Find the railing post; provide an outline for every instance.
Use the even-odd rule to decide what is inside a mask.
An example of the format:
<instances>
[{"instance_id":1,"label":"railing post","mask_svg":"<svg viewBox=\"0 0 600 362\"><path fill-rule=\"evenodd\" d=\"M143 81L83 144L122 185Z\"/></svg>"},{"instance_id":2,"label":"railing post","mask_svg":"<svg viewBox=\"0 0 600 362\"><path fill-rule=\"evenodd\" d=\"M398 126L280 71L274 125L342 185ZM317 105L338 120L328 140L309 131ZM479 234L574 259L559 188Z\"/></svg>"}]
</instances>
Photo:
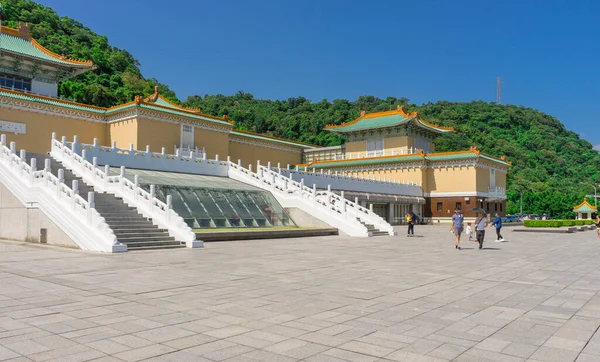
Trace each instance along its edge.
<instances>
[{"instance_id":1,"label":"railing post","mask_svg":"<svg viewBox=\"0 0 600 362\"><path fill-rule=\"evenodd\" d=\"M7 139L5 134L1 134L3 135L0 135L0 145L2 146L6 146L6 141L7 143L6 139Z\"/></svg>"},{"instance_id":2,"label":"railing post","mask_svg":"<svg viewBox=\"0 0 600 362\"><path fill-rule=\"evenodd\" d=\"M317 196L316 192L317 194L316 188L316 184L313 184L313 199L316 201Z\"/></svg>"},{"instance_id":3,"label":"railing post","mask_svg":"<svg viewBox=\"0 0 600 362\"><path fill-rule=\"evenodd\" d=\"M71 148L74 153L76 153L79 147L78 137L76 134L73 139L72 147Z\"/></svg>"},{"instance_id":4,"label":"railing post","mask_svg":"<svg viewBox=\"0 0 600 362\"><path fill-rule=\"evenodd\" d=\"M134 175L134 186L135 184L134 191L134 199L137 204L138 198L138 193L139 181L139 177L138 175Z\"/></svg>"},{"instance_id":5,"label":"railing post","mask_svg":"<svg viewBox=\"0 0 600 362\"><path fill-rule=\"evenodd\" d=\"M116 141L112 141L112 147L111 147L113 150L117 148L117 143Z\"/></svg>"},{"instance_id":6,"label":"railing post","mask_svg":"<svg viewBox=\"0 0 600 362\"><path fill-rule=\"evenodd\" d=\"M242 168L240 167L242 167L241 164L241 159L238 159L237 162L238 167Z\"/></svg>"},{"instance_id":7,"label":"railing post","mask_svg":"<svg viewBox=\"0 0 600 362\"><path fill-rule=\"evenodd\" d=\"M172 208L172 197L171 195L167 195L166 198L166 203L167 207L166 214L167 222L169 223L171 218Z\"/></svg>"},{"instance_id":8,"label":"railing post","mask_svg":"<svg viewBox=\"0 0 600 362\"><path fill-rule=\"evenodd\" d=\"M134 151L134 144L132 143L130 143L129 151L130 149L130 151Z\"/></svg>"},{"instance_id":9,"label":"railing post","mask_svg":"<svg viewBox=\"0 0 600 362\"><path fill-rule=\"evenodd\" d=\"M356 205L360 206L359 203L358 196L357 198L356 196L354 201Z\"/></svg>"},{"instance_id":10,"label":"railing post","mask_svg":"<svg viewBox=\"0 0 600 362\"><path fill-rule=\"evenodd\" d=\"M203 156L202 158L205 162L207 159L207 154L205 153L203 153Z\"/></svg>"},{"instance_id":11,"label":"railing post","mask_svg":"<svg viewBox=\"0 0 600 362\"><path fill-rule=\"evenodd\" d=\"M155 196L155 185L150 185L150 191L149 204L148 206L151 213L153 209L153 200Z\"/></svg>"},{"instance_id":12,"label":"railing post","mask_svg":"<svg viewBox=\"0 0 600 362\"><path fill-rule=\"evenodd\" d=\"M287 169L289 172L290 168L290 164L287 164Z\"/></svg>"},{"instance_id":13,"label":"railing post","mask_svg":"<svg viewBox=\"0 0 600 362\"><path fill-rule=\"evenodd\" d=\"M150 146L148 145L146 145L146 153L145 155L147 158L151 158L152 154L150 148Z\"/></svg>"},{"instance_id":14,"label":"railing post","mask_svg":"<svg viewBox=\"0 0 600 362\"><path fill-rule=\"evenodd\" d=\"M302 200L303 197L304 181L303 177L302 179L301 177L300 184L300 193L299 195Z\"/></svg>"},{"instance_id":15,"label":"railing post","mask_svg":"<svg viewBox=\"0 0 600 362\"><path fill-rule=\"evenodd\" d=\"M16 154L16 144L13 140L13 142L10 142L10 150L11 154Z\"/></svg>"},{"instance_id":16,"label":"railing post","mask_svg":"<svg viewBox=\"0 0 600 362\"><path fill-rule=\"evenodd\" d=\"M55 141L56 139L56 132L52 132L51 137L52 141Z\"/></svg>"},{"instance_id":17,"label":"railing post","mask_svg":"<svg viewBox=\"0 0 600 362\"><path fill-rule=\"evenodd\" d=\"M161 150L161 156L163 159L167 158L165 157L166 155L166 151L165 147L162 147Z\"/></svg>"},{"instance_id":18,"label":"railing post","mask_svg":"<svg viewBox=\"0 0 600 362\"><path fill-rule=\"evenodd\" d=\"M93 157L92 160L93 171L93 175L92 176L94 185L96 185L96 177L97 163L97 157Z\"/></svg>"},{"instance_id":19,"label":"railing post","mask_svg":"<svg viewBox=\"0 0 600 362\"><path fill-rule=\"evenodd\" d=\"M110 171L110 167L109 165L105 165L104 170L105 175L104 178L104 183L105 191L107 191L109 186L109 181L108 179Z\"/></svg>"},{"instance_id":20,"label":"railing post","mask_svg":"<svg viewBox=\"0 0 600 362\"><path fill-rule=\"evenodd\" d=\"M369 208L369 209L372 214L373 210L373 203L370 203Z\"/></svg>"},{"instance_id":21,"label":"railing post","mask_svg":"<svg viewBox=\"0 0 600 362\"><path fill-rule=\"evenodd\" d=\"M88 194L87 201L88 199L88 223L91 223L92 221L92 210L95 209L94 192L90 191Z\"/></svg>"},{"instance_id":22,"label":"railing post","mask_svg":"<svg viewBox=\"0 0 600 362\"><path fill-rule=\"evenodd\" d=\"M47 188L48 186L48 175L51 171L51 160L49 159L45 159L44 164L44 183Z\"/></svg>"},{"instance_id":23,"label":"railing post","mask_svg":"<svg viewBox=\"0 0 600 362\"><path fill-rule=\"evenodd\" d=\"M93 146L95 150L98 146L98 140L99 139L95 138L93 140Z\"/></svg>"},{"instance_id":24,"label":"railing post","mask_svg":"<svg viewBox=\"0 0 600 362\"><path fill-rule=\"evenodd\" d=\"M252 172L252 164L249 164L248 169L251 174Z\"/></svg>"},{"instance_id":25,"label":"railing post","mask_svg":"<svg viewBox=\"0 0 600 362\"><path fill-rule=\"evenodd\" d=\"M84 174L85 170L85 164L86 160L87 152L86 150L82 150L81 155L82 159L81 164L81 169L82 175ZM75 153L76 152L72 153L75 154Z\"/></svg>"},{"instance_id":26,"label":"railing post","mask_svg":"<svg viewBox=\"0 0 600 362\"><path fill-rule=\"evenodd\" d=\"M215 161L218 162L219 160L219 156L217 153L215 156Z\"/></svg>"},{"instance_id":27,"label":"railing post","mask_svg":"<svg viewBox=\"0 0 600 362\"><path fill-rule=\"evenodd\" d=\"M22 163L26 163L26 152L23 148L19 153L20 162L19 167L19 174L22 174L23 169L22 165L24 164Z\"/></svg>"},{"instance_id":28,"label":"railing post","mask_svg":"<svg viewBox=\"0 0 600 362\"><path fill-rule=\"evenodd\" d=\"M72 209L75 210L76 206L76 195L80 194L79 193L78 184L78 180L73 180L72 183L72 188L73 192L72 199Z\"/></svg>"},{"instance_id":29,"label":"railing post","mask_svg":"<svg viewBox=\"0 0 600 362\"><path fill-rule=\"evenodd\" d=\"M342 212L345 213L346 211L346 202L344 194L344 191L341 191L341 196L340 194L342 203L341 209L342 207Z\"/></svg>"},{"instance_id":30,"label":"railing post","mask_svg":"<svg viewBox=\"0 0 600 362\"><path fill-rule=\"evenodd\" d=\"M122 194L124 191L124 186L125 170L125 166L121 166L120 169L119 181Z\"/></svg>"},{"instance_id":31,"label":"railing post","mask_svg":"<svg viewBox=\"0 0 600 362\"><path fill-rule=\"evenodd\" d=\"M32 158L30 161L31 172L30 179L30 180L32 187L35 179L34 173L37 171L37 162L36 158Z\"/></svg>"},{"instance_id":32,"label":"railing post","mask_svg":"<svg viewBox=\"0 0 600 362\"><path fill-rule=\"evenodd\" d=\"M327 205L330 205L331 203L331 187L330 183L327 187Z\"/></svg>"},{"instance_id":33,"label":"railing post","mask_svg":"<svg viewBox=\"0 0 600 362\"><path fill-rule=\"evenodd\" d=\"M57 198L60 199L61 197L61 184L65 183L64 182L64 169L59 169L58 172L58 179L56 192L57 194Z\"/></svg>"},{"instance_id":34,"label":"railing post","mask_svg":"<svg viewBox=\"0 0 600 362\"><path fill-rule=\"evenodd\" d=\"M227 156L227 162L228 166L230 162L231 164L231 156Z\"/></svg>"}]
</instances>

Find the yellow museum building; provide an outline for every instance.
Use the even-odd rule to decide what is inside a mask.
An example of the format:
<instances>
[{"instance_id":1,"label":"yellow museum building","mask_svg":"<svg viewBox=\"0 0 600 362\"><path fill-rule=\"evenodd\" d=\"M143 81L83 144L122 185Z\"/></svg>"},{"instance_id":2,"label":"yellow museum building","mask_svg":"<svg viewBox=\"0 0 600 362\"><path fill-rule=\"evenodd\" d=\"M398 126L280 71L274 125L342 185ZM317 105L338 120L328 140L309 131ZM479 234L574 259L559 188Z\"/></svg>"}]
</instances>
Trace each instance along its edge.
<instances>
[{"instance_id":1,"label":"yellow museum building","mask_svg":"<svg viewBox=\"0 0 600 362\"><path fill-rule=\"evenodd\" d=\"M418 213L426 220L447 220L457 206L469 217L474 215L469 211L475 207L482 207L492 212L505 213L506 174L510 164L507 160L486 155L475 148L459 152L435 153L433 140L440 135L454 130L425 122L416 112L408 113L401 107L391 111L366 114L364 111L359 118L337 126L327 126L327 130L342 135L346 141L343 146L320 147L274 137L236 130L227 116L219 117L203 114L200 110L185 108L169 101L155 90L154 94L146 98L138 96L131 102L108 108L82 104L60 99L57 91L59 82L95 68L91 62L69 59L47 50L29 36L29 25L21 23L18 29L2 27L0 35L0 133L6 134L9 141L15 141L19 149L37 153L49 152L52 132L70 139L77 135L80 143L93 143L94 139L101 145L123 148L144 149L148 146L154 151L165 148L168 153L175 153L179 150L204 150L208 158L240 160L244 166L258 162L297 166L301 169L338 173L364 178L409 182L422 186L422 195L407 202L397 202L399 196L384 193L356 194L362 204L372 204L377 213L394 223L401 223L405 212L410 209Z\"/></svg>"}]
</instances>

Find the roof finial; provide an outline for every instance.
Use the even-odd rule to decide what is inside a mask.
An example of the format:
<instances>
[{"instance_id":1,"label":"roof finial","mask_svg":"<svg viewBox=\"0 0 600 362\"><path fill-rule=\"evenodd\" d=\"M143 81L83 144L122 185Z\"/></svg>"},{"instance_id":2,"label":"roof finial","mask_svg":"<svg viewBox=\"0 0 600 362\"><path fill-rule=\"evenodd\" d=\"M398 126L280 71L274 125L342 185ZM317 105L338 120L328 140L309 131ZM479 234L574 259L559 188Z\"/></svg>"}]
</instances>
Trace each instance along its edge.
<instances>
[{"instance_id":1,"label":"roof finial","mask_svg":"<svg viewBox=\"0 0 600 362\"><path fill-rule=\"evenodd\" d=\"M155 85L154 90L154 94L159 94L159 86L157 85Z\"/></svg>"},{"instance_id":2,"label":"roof finial","mask_svg":"<svg viewBox=\"0 0 600 362\"><path fill-rule=\"evenodd\" d=\"M26 23L19 21L18 26L18 36L21 38L29 40L30 38L30 28L28 23Z\"/></svg>"},{"instance_id":3,"label":"roof finial","mask_svg":"<svg viewBox=\"0 0 600 362\"><path fill-rule=\"evenodd\" d=\"M401 111L403 109L403 105L397 105L397 111Z\"/></svg>"},{"instance_id":4,"label":"roof finial","mask_svg":"<svg viewBox=\"0 0 600 362\"><path fill-rule=\"evenodd\" d=\"M228 116L229 115L225 114L223 115L223 119L227 121L228 120Z\"/></svg>"},{"instance_id":5,"label":"roof finial","mask_svg":"<svg viewBox=\"0 0 600 362\"><path fill-rule=\"evenodd\" d=\"M366 115L366 111L364 110L362 110L360 116L363 117Z\"/></svg>"}]
</instances>

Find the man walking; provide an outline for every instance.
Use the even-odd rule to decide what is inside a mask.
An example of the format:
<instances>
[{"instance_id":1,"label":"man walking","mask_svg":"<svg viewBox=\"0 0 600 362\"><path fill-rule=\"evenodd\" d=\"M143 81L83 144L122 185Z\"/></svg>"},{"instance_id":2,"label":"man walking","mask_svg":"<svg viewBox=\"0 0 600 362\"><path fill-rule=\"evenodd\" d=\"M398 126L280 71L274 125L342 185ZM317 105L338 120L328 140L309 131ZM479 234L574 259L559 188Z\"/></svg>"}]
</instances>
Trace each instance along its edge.
<instances>
[{"instance_id":1,"label":"man walking","mask_svg":"<svg viewBox=\"0 0 600 362\"><path fill-rule=\"evenodd\" d=\"M413 237L414 235L414 224L416 220L415 221L413 215L411 212L407 212L406 215L406 219L408 226L408 232L407 236L409 237Z\"/></svg>"},{"instance_id":2,"label":"man walking","mask_svg":"<svg viewBox=\"0 0 600 362\"><path fill-rule=\"evenodd\" d=\"M460 244L460 237L463 230L464 218L464 217L458 208L454 210L454 214L452 217L453 228L454 234L456 239L455 248L459 250L462 250Z\"/></svg>"},{"instance_id":3,"label":"man walking","mask_svg":"<svg viewBox=\"0 0 600 362\"><path fill-rule=\"evenodd\" d=\"M480 215L475 222L476 237L477 241L479 244L479 249L482 249L485 233L485 228L487 227L487 223L486 214L482 212L481 211Z\"/></svg>"},{"instance_id":4,"label":"man walking","mask_svg":"<svg viewBox=\"0 0 600 362\"><path fill-rule=\"evenodd\" d=\"M492 224L492 225L496 227L496 229L497 239L494 241L497 242L503 242L504 240L500 232L501 232L502 224L502 220L498 213L496 213L495 216L495 218Z\"/></svg>"}]
</instances>

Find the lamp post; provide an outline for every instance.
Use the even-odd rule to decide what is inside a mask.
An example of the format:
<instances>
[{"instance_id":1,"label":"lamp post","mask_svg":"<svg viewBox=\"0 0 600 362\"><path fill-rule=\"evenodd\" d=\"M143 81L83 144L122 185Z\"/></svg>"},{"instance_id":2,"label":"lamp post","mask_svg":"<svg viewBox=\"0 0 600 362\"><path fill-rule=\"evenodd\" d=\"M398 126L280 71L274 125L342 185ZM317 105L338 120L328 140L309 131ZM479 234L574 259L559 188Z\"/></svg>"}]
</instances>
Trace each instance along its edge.
<instances>
[{"instance_id":1,"label":"lamp post","mask_svg":"<svg viewBox=\"0 0 600 362\"><path fill-rule=\"evenodd\" d=\"M522 197L523 191L521 188L520 193L520 213L522 218L523 212L523 205L522 200L523 202Z\"/></svg>"},{"instance_id":2,"label":"lamp post","mask_svg":"<svg viewBox=\"0 0 600 362\"><path fill-rule=\"evenodd\" d=\"M595 206L597 210L597 189L595 185L593 184L592 183L592 187L594 187L594 194Z\"/></svg>"}]
</instances>

